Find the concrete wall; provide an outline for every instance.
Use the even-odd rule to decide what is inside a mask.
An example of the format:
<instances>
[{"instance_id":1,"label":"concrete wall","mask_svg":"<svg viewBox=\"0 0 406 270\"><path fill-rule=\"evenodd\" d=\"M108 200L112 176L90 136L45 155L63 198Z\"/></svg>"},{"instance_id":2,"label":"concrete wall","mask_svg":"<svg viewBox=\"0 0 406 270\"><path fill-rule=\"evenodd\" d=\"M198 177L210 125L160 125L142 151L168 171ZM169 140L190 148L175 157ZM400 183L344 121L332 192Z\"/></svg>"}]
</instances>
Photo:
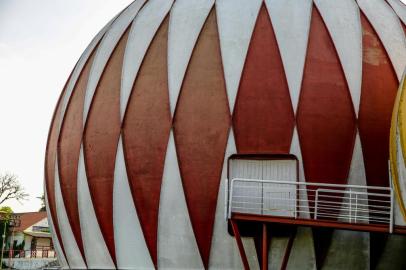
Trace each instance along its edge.
<instances>
[{"instance_id":1,"label":"concrete wall","mask_svg":"<svg viewBox=\"0 0 406 270\"><path fill-rule=\"evenodd\" d=\"M8 267L11 267L15 269L27 269L25 270L34 269L42 269L50 265L56 265L54 264L58 262L56 258L47 258L41 259L43 258L39 259L13 259L10 263L8 259L3 259L3 263Z\"/></svg>"}]
</instances>

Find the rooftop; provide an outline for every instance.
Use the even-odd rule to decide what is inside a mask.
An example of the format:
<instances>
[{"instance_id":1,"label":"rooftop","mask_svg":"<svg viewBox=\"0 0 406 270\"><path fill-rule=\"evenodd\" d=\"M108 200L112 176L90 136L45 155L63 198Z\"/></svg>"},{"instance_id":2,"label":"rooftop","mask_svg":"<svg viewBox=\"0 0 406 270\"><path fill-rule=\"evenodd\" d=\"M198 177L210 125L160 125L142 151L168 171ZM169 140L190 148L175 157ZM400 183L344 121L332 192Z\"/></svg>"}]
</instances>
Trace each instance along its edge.
<instances>
[{"instance_id":1,"label":"rooftop","mask_svg":"<svg viewBox=\"0 0 406 270\"><path fill-rule=\"evenodd\" d=\"M19 213L15 213L15 214L20 216L21 224L20 226L15 228L15 231L18 232L22 232L27 229L31 226L42 220L47 217L47 213L44 211L40 211L42 212L33 212Z\"/></svg>"}]
</instances>

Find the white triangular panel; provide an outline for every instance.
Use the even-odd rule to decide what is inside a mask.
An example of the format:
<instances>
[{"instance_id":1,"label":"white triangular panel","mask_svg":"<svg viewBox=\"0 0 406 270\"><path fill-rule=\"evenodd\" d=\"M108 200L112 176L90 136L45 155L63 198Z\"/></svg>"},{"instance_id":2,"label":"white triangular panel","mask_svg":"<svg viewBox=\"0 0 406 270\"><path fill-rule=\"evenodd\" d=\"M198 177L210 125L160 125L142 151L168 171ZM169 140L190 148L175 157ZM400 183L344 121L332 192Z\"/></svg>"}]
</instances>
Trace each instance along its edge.
<instances>
[{"instance_id":1,"label":"white triangular panel","mask_svg":"<svg viewBox=\"0 0 406 270\"><path fill-rule=\"evenodd\" d=\"M350 185L357 185L366 186L367 184L365 169L362 148L361 143L358 131L357 130L354 146L353 152L347 184ZM339 219L344 222L348 222L349 211L343 208L340 214L342 217ZM368 223L367 218L368 220L368 212L362 212L358 214L363 216L365 223ZM349 200L344 198L343 203L343 207L348 207ZM366 200L368 196L359 195L360 199ZM355 191L367 192L366 188L365 190L357 190ZM364 203L367 201L360 201L360 203ZM367 206L363 207L367 209ZM346 190L349 191L348 187Z\"/></svg>"},{"instance_id":2,"label":"white triangular panel","mask_svg":"<svg viewBox=\"0 0 406 270\"><path fill-rule=\"evenodd\" d=\"M406 223L403 216L402 212L401 212L399 203L398 198L397 196L394 196L394 224L398 226L406 226Z\"/></svg>"},{"instance_id":3,"label":"white triangular panel","mask_svg":"<svg viewBox=\"0 0 406 270\"><path fill-rule=\"evenodd\" d=\"M338 1L334 0L314 0L315 3L326 25L338 54L349 88L356 115L358 118L361 91L362 71L362 32L359 9L357 4L352 0L342 0Z\"/></svg>"},{"instance_id":4,"label":"white triangular panel","mask_svg":"<svg viewBox=\"0 0 406 270\"><path fill-rule=\"evenodd\" d=\"M193 231L186 203L185 195L182 184L176 152L173 132L171 129L165 162L162 186L161 190L159 211L158 228L158 269L202 269L204 268Z\"/></svg>"},{"instance_id":5,"label":"white triangular panel","mask_svg":"<svg viewBox=\"0 0 406 270\"><path fill-rule=\"evenodd\" d=\"M358 3L361 9L368 19L377 33L387 52L397 75L399 81L401 80L406 64L406 43L405 34L400 23L399 19L391 7L383 0L358 0Z\"/></svg>"},{"instance_id":6,"label":"white triangular panel","mask_svg":"<svg viewBox=\"0 0 406 270\"><path fill-rule=\"evenodd\" d=\"M74 269L85 269L86 265L83 259L82 255L78 246L71 227L69 221L65 207L62 193L60 185L59 176L58 165L56 162L55 167L55 202L57 210L56 212L62 240L65 251L65 255L70 267Z\"/></svg>"},{"instance_id":7,"label":"white triangular panel","mask_svg":"<svg viewBox=\"0 0 406 270\"><path fill-rule=\"evenodd\" d=\"M234 139L233 132L230 131L225 154L223 167L217 203L212 241L209 265L209 269L241 269L243 268L237 245L234 237L231 237L228 232L228 227L226 217L225 218L226 204L225 199L227 171L228 157L232 154L236 153L235 141Z\"/></svg>"},{"instance_id":8,"label":"white triangular panel","mask_svg":"<svg viewBox=\"0 0 406 270\"><path fill-rule=\"evenodd\" d=\"M262 4L263 0L252 0L248 1L244 0L216 0L216 11L221 50L226 86L230 108L230 111L233 112L235 102L244 65L251 38L255 25L259 10Z\"/></svg>"},{"instance_id":9,"label":"white triangular panel","mask_svg":"<svg viewBox=\"0 0 406 270\"><path fill-rule=\"evenodd\" d=\"M363 155L361 143L360 138L358 131L357 131L355 140L353 153L352 158L349 175L348 182L349 185L359 185L366 186L367 184L365 170Z\"/></svg>"},{"instance_id":10,"label":"white triangular panel","mask_svg":"<svg viewBox=\"0 0 406 270\"><path fill-rule=\"evenodd\" d=\"M288 262L287 269L294 269L298 268L305 269L316 269L316 265L314 245L312 232L310 228L299 228L294 240L290 257L291 258ZM300 143L298 134L297 127L295 127L293 133L291 146L290 153L296 156L299 162L299 182L306 182L305 178L303 160L301 153ZM301 211L298 216L301 218L309 219L310 217L308 201L308 195L306 191L300 190L299 195L300 203L299 201L300 211Z\"/></svg>"},{"instance_id":11,"label":"white triangular panel","mask_svg":"<svg viewBox=\"0 0 406 270\"><path fill-rule=\"evenodd\" d=\"M139 10L142 6L144 2L142 1L134 1L127 9L123 11L111 25L104 36L95 55L94 60L92 66L90 70L88 82L86 90L84 102L83 123L85 124L92 100L101 76L108 61L117 44L124 33L136 15Z\"/></svg>"},{"instance_id":12,"label":"white triangular panel","mask_svg":"<svg viewBox=\"0 0 406 270\"><path fill-rule=\"evenodd\" d=\"M282 266L284 256L287 250L290 238L285 236L274 236L270 239L270 243L268 257L268 269L283 269Z\"/></svg>"},{"instance_id":13,"label":"white triangular panel","mask_svg":"<svg viewBox=\"0 0 406 270\"><path fill-rule=\"evenodd\" d=\"M108 250L100 229L93 205L87 180L84 161L83 146L81 146L78 165L78 175L77 177L78 181L77 186L78 206L81 231L85 255L88 268L99 269L115 269L113 261Z\"/></svg>"},{"instance_id":14,"label":"white triangular panel","mask_svg":"<svg viewBox=\"0 0 406 270\"><path fill-rule=\"evenodd\" d=\"M133 87L134 82L140 67L149 47L149 46L162 22L172 6L173 0L149 0L135 18L130 31L124 56L121 82L120 105L120 110L121 120L123 120L128 101Z\"/></svg>"},{"instance_id":15,"label":"white triangular panel","mask_svg":"<svg viewBox=\"0 0 406 270\"><path fill-rule=\"evenodd\" d=\"M296 236L293 242L292 248L290 254L286 269L314 270L317 270L316 263L316 257L315 253L313 236L312 229L308 227L298 227L297 230Z\"/></svg>"},{"instance_id":16,"label":"white triangular panel","mask_svg":"<svg viewBox=\"0 0 406 270\"><path fill-rule=\"evenodd\" d=\"M145 241L143 233L136 210L131 192L126 170L122 141L120 136L116 157L113 192L113 212L114 234L117 262L117 269L153 269L154 266Z\"/></svg>"},{"instance_id":17,"label":"white triangular panel","mask_svg":"<svg viewBox=\"0 0 406 270\"><path fill-rule=\"evenodd\" d=\"M323 270L350 269L370 269L370 236L369 232L365 232L345 230L334 230L332 235L332 239L328 249L328 251L322 267ZM349 259L342 259L347 258Z\"/></svg>"},{"instance_id":18,"label":"white triangular panel","mask_svg":"<svg viewBox=\"0 0 406 270\"><path fill-rule=\"evenodd\" d=\"M214 3L214 0L177 0L172 7L170 14L168 44L168 79L169 91L170 109L173 117L177 101L185 73L195 45L198 38L199 34Z\"/></svg>"},{"instance_id":19,"label":"white triangular panel","mask_svg":"<svg viewBox=\"0 0 406 270\"><path fill-rule=\"evenodd\" d=\"M298 133L297 134L297 129L295 126L293 133L292 141L290 151L290 153L296 156L298 160L299 164L299 181L304 183L305 181L303 162L299 140ZM299 212L299 217L306 218L310 218L309 207L307 202L308 200L307 192L300 189L299 194L299 200L300 198L299 206L300 206L298 210L303 212Z\"/></svg>"},{"instance_id":20,"label":"white triangular panel","mask_svg":"<svg viewBox=\"0 0 406 270\"><path fill-rule=\"evenodd\" d=\"M404 24L406 24L406 4L403 3L399 0L387 0L387 1L391 6L399 17Z\"/></svg>"},{"instance_id":21,"label":"white triangular panel","mask_svg":"<svg viewBox=\"0 0 406 270\"><path fill-rule=\"evenodd\" d=\"M325 262L323 265L323 269L334 269L339 262L345 269L351 268L354 262L361 267L365 269L369 269L369 263L370 259L369 254L369 248L370 242L369 233L365 232L355 232L351 231L335 230L333 233L331 242ZM355 140L349 175L347 184L352 185L358 185L365 186L367 185L362 148L358 131ZM347 209L343 208L342 209L340 214L342 217L338 219L344 222L348 222L348 217L349 213ZM361 215L363 219L368 219L368 212L358 212L357 215ZM354 260L342 261L343 256L351 256ZM343 199L343 207L348 208L349 200ZM366 200L368 196L359 195L358 198ZM347 245L351 239L355 242L351 245ZM359 203L364 204L368 202L360 200ZM366 192L366 189L353 190ZM367 208L367 206L361 207L359 208ZM367 220L363 221L367 224ZM346 190L349 191L348 187Z\"/></svg>"},{"instance_id":22,"label":"white triangular panel","mask_svg":"<svg viewBox=\"0 0 406 270\"><path fill-rule=\"evenodd\" d=\"M56 233L55 232L55 226L53 222L52 216L50 212L48 198L46 187L46 184L44 184L44 190L46 209L49 226L52 237L54 248L55 249L58 261L62 269L69 269L69 267L66 259L63 252L58 238Z\"/></svg>"},{"instance_id":23,"label":"white triangular panel","mask_svg":"<svg viewBox=\"0 0 406 270\"><path fill-rule=\"evenodd\" d=\"M236 243L235 238L230 236L227 229L226 210L227 207L225 202L226 192L226 182L228 166L228 158L233 154L237 153L235 140L233 131L230 130L225 154L217 203L214 227L211 250L209 265L209 269L243 269L242 263ZM253 237L242 237L242 241L249 265L250 269L259 269L259 261L256 252L255 243Z\"/></svg>"},{"instance_id":24,"label":"white triangular panel","mask_svg":"<svg viewBox=\"0 0 406 270\"><path fill-rule=\"evenodd\" d=\"M295 0L265 0L265 2L269 12L279 48L288 83L290 95L294 111L296 114L299 99L305 61L309 34L312 5L312 0L303 0L299 1Z\"/></svg>"}]
</instances>

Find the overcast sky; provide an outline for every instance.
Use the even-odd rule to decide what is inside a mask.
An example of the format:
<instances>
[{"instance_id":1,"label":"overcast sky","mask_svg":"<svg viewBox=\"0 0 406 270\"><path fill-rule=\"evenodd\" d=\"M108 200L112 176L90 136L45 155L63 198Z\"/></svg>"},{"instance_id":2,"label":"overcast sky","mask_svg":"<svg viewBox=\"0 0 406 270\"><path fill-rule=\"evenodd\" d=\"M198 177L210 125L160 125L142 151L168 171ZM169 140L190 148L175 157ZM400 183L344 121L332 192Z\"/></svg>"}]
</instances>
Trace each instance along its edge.
<instances>
[{"instance_id":1,"label":"overcast sky","mask_svg":"<svg viewBox=\"0 0 406 270\"><path fill-rule=\"evenodd\" d=\"M44 158L47 135L53 111L59 95L65 82L79 57L96 33L115 15L133 0L0 0L0 124L1 128L0 137L0 173L8 172L16 174L30 196L29 200L22 205L16 202L7 203L15 212L30 211L38 211L41 202L35 197L41 196L43 190Z\"/></svg>"},{"instance_id":2,"label":"overcast sky","mask_svg":"<svg viewBox=\"0 0 406 270\"><path fill-rule=\"evenodd\" d=\"M38 211L41 202L35 197L41 196L43 191L44 159L47 135L53 111L60 93L70 73L79 57L94 36L108 21L129 4L133 0L0 0L0 161L0 173L8 172L16 174L30 196L29 200L22 205L17 202L6 203L16 212L29 211Z\"/></svg>"}]
</instances>

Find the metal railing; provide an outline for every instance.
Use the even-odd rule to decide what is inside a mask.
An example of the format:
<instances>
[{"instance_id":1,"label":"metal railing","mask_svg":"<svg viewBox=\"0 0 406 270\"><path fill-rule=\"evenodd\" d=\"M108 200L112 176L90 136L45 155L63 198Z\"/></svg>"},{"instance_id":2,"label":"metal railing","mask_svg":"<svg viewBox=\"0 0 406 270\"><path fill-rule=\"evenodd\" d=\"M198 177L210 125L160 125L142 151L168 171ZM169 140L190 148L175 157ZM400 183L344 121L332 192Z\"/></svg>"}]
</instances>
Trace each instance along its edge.
<instances>
[{"instance_id":1,"label":"metal railing","mask_svg":"<svg viewBox=\"0 0 406 270\"><path fill-rule=\"evenodd\" d=\"M15 259L22 258L56 258L56 254L55 250L51 249L34 249L32 250L4 250L4 254L3 258L11 258Z\"/></svg>"},{"instance_id":2,"label":"metal railing","mask_svg":"<svg viewBox=\"0 0 406 270\"><path fill-rule=\"evenodd\" d=\"M265 180L241 178L233 178L229 186L227 183L226 196L226 208L227 218L231 218L232 213L252 214L270 216L330 221L353 224L372 224L387 225L390 233L393 231L393 214L394 194L391 187L385 187L354 185L326 184L327 183L308 183L292 181Z\"/></svg>"}]
</instances>

